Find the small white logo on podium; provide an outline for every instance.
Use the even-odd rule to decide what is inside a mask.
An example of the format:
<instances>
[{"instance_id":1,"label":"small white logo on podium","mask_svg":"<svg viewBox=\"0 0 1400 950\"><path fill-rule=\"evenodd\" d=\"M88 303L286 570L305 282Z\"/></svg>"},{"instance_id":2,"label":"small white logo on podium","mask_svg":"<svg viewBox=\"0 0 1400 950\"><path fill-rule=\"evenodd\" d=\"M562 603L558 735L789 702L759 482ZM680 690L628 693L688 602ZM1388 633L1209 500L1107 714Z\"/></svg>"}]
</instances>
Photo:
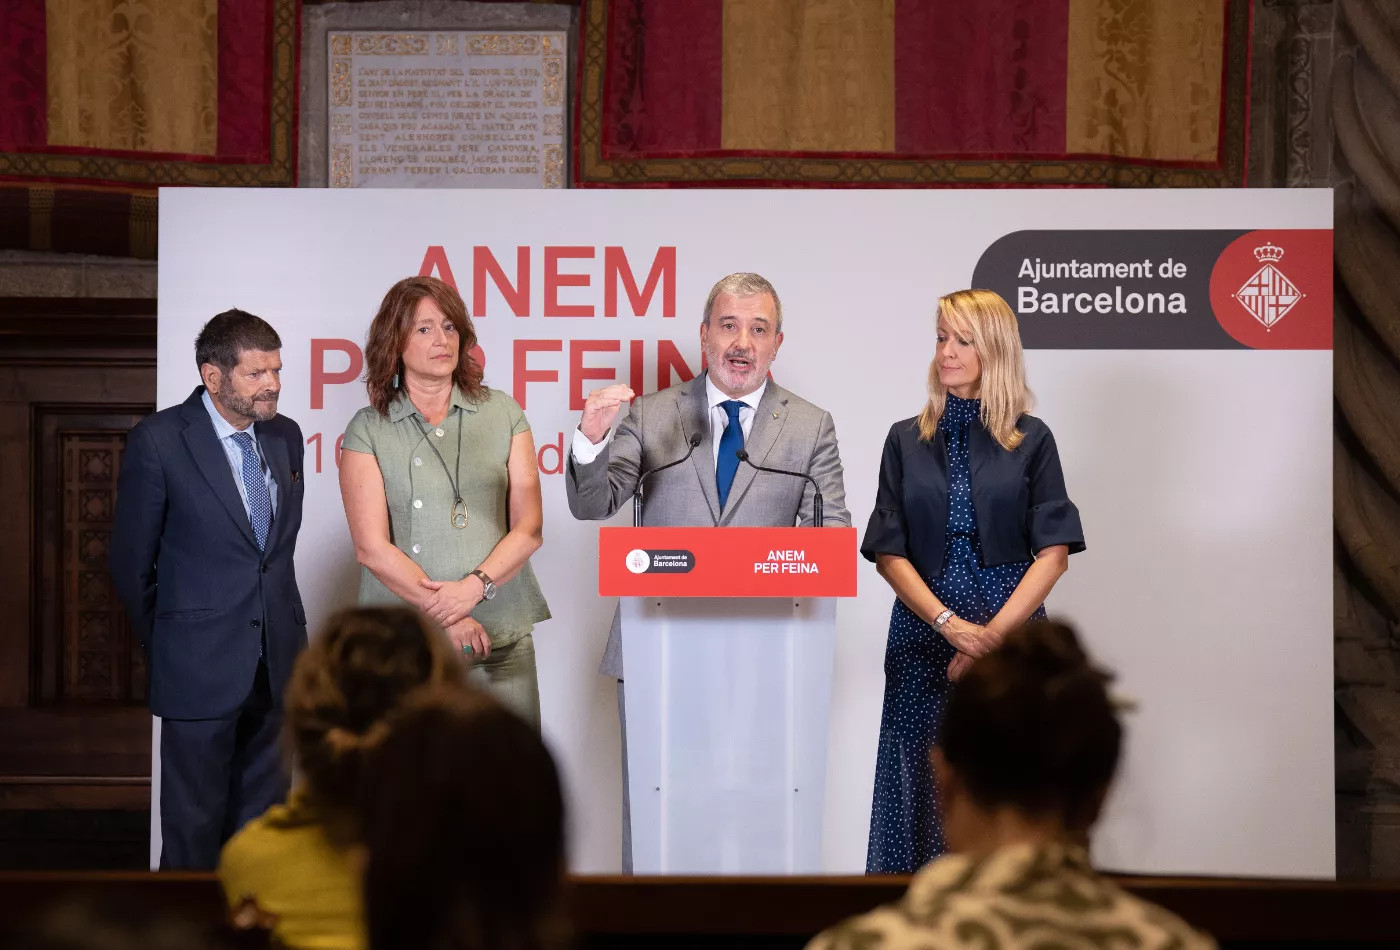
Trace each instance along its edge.
<instances>
[{"instance_id":1,"label":"small white logo on podium","mask_svg":"<svg viewBox=\"0 0 1400 950\"><path fill-rule=\"evenodd\" d=\"M638 574L646 572L650 566L651 562L651 558L645 550L639 549L634 549L626 555L626 567L631 573Z\"/></svg>"}]
</instances>

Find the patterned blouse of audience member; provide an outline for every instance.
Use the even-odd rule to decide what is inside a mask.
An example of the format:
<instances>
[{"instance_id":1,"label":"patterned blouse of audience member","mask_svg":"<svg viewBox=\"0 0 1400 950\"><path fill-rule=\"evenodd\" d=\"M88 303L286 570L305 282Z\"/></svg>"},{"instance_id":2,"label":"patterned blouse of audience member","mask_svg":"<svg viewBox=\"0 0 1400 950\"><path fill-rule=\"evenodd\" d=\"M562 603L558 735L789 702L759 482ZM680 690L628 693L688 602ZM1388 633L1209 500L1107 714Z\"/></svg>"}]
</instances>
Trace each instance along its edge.
<instances>
[{"instance_id":1,"label":"patterned blouse of audience member","mask_svg":"<svg viewBox=\"0 0 1400 950\"><path fill-rule=\"evenodd\" d=\"M352 845L359 839L357 812L367 753L389 731L385 721L409 691L428 684L463 684L465 665L444 632L407 607L361 607L336 613L299 658L287 690L285 743L295 758L301 779L285 805L276 806L241 830L224 847L218 873L234 918L250 917L271 923L274 940L290 948L361 948L365 946L360 876ZM397 774L403 780L415 769Z\"/></svg>"},{"instance_id":2,"label":"patterned blouse of audience member","mask_svg":"<svg viewBox=\"0 0 1400 950\"><path fill-rule=\"evenodd\" d=\"M975 946L988 950L1019 950L1034 947L1098 947L1111 934L1114 947L1175 947L1185 950L1213 949L1215 942L1162 908L1136 898L1094 872L1084 846L1106 796L1119 759L1122 730L1107 692L1109 677L1092 666L1071 627L1051 622L1032 622L1009 633L998 650L976 660L952 691L932 758L950 854L925 866L899 902L848 920L817 936L807 950L867 950Z\"/></svg>"},{"instance_id":3,"label":"patterned blouse of audience member","mask_svg":"<svg viewBox=\"0 0 1400 950\"><path fill-rule=\"evenodd\" d=\"M372 756L364 803L365 905L370 950L562 950L569 937L562 897L565 862L565 813L557 769L537 730L484 691L425 690L405 701L388 735Z\"/></svg>"}]
</instances>

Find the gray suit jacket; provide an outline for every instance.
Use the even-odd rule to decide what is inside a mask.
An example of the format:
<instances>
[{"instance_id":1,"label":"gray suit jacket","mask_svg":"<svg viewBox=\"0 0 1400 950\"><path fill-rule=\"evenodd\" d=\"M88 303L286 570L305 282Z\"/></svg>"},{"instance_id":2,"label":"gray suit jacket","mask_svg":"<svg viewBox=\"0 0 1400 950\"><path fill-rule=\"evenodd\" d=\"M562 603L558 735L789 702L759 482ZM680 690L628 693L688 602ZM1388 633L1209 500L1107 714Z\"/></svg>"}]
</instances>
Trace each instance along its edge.
<instances>
[{"instance_id":1,"label":"gray suit jacket","mask_svg":"<svg viewBox=\"0 0 1400 950\"><path fill-rule=\"evenodd\" d=\"M813 525L813 490L805 479L763 472L740 463L724 509L720 509L704 376L697 378L633 400L609 444L593 462L582 466L570 455L566 470L566 490L571 513L580 520L608 519L631 500L639 475L683 457L694 434L702 440L687 462L662 471L647 481L644 499L645 525L767 527ZM821 488L824 503L823 522L825 526L848 526L852 523L844 499L843 474L832 415L769 381L759 404L745 446L754 464L810 474ZM623 673L619 624L616 616L599 672L621 678Z\"/></svg>"}]
</instances>

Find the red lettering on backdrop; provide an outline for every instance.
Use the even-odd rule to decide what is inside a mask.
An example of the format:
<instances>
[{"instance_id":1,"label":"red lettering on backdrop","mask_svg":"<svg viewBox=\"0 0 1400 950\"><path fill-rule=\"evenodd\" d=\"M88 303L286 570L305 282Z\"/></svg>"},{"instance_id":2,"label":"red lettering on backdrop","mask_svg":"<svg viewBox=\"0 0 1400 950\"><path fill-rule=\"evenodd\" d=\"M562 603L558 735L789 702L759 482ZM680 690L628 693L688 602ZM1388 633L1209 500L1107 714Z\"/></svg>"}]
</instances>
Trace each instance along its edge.
<instances>
[{"instance_id":1,"label":"red lettering on backdrop","mask_svg":"<svg viewBox=\"0 0 1400 950\"><path fill-rule=\"evenodd\" d=\"M644 385L644 340L634 340L629 342L629 384L634 393L642 394Z\"/></svg>"},{"instance_id":2,"label":"red lettering on backdrop","mask_svg":"<svg viewBox=\"0 0 1400 950\"><path fill-rule=\"evenodd\" d=\"M583 355L588 352L619 352L622 341L614 340L583 340L575 339L570 341L570 360L569 371L570 405L571 411L581 411L585 405L587 392L591 388L586 384L589 380L613 382L616 378L616 371L610 368L587 367L583 366Z\"/></svg>"},{"instance_id":3,"label":"red lettering on backdrop","mask_svg":"<svg viewBox=\"0 0 1400 950\"><path fill-rule=\"evenodd\" d=\"M657 390L665 389L672 385L671 378L672 369L676 370L680 383L694 378L695 374L690 370L686 361L672 340L659 340L657 346L657 371L658 375Z\"/></svg>"},{"instance_id":4,"label":"red lettering on backdrop","mask_svg":"<svg viewBox=\"0 0 1400 950\"><path fill-rule=\"evenodd\" d=\"M544 317L594 317L596 308L591 304L559 304L558 293L560 287L589 287L591 277L587 274L559 274L559 263L561 259L592 259L595 255L595 248L583 246L545 247L544 256L545 271L544 280Z\"/></svg>"},{"instance_id":5,"label":"red lettering on backdrop","mask_svg":"<svg viewBox=\"0 0 1400 950\"><path fill-rule=\"evenodd\" d=\"M314 410L324 409L324 386L354 382L360 375L363 365L363 355L359 346L352 341L343 339L313 338L311 342L311 367L310 408ZM347 370L339 371L328 371L325 366L325 354L329 352L342 352L349 357Z\"/></svg>"},{"instance_id":6,"label":"red lettering on backdrop","mask_svg":"<svg viewBox=\"0 0 1400 950\"><path fill-rule=\"evenodd\" d=\"M515 317L528 317L530 310L530 248L526 246L517 246L517 282L512 285L489 247L476 245L473 250L473 281L472 316L484 316L486 312L486 276L490 276Z\"/></svg>"},{"instance_id":7,"label":"red lettering on backdrop","mask_svg":"<svg viewBox=\"0 0 1400 950\"><path fill-rule=\"evenodd\" d=\"M544 444L537 452L537 466L543 474L562 474L564 470L564 460L565 456L564 443L564 434L560 432L555 442ZM551 451L555 453L555 463L551 465L545 461L546 453Z\"/></svg>"},{"instance_id":8,"label":"red lettering on backdrop","mask_svg":"<svg viewBox=\"0 0 1400 950\"><path fill-rule=\"evenodd\" d=\"M522 409L527 408L526 395L527 384L531 382L557 382L559 378L558 370L531 370L526 367L529 352L563 352L563 340L534 340L516 339L514 343L513 378L513 396Z\"/></svg>"},{"instance_id":9,"label":"red lettering on backdrop","mask_svg":"<svg viewBox=\"0 0 1400 950\"><path fill-rule=\"evenodd\" d=\"M458 289L443 246L428 246L418 276L432 276L435 268L438 272L437 276L455 289Z\"/></svg>"},{"instance_id":10,"label":"red lettering on backdrop","mask_svg":"<svg viewBox=\"0 0 1400 950\"><path fill-rule=\"evenodd\" d=\"M658 248L642 290L638 291L635 278L623 248L609 245L604 250L604 316L609 318L618 316L618 287L620 282L626 292L634 314L640 316L648 314L659 282L662 289L662 318L675 318L675 288L676 250L674 246Z\"/></svg>"}]
</instances>

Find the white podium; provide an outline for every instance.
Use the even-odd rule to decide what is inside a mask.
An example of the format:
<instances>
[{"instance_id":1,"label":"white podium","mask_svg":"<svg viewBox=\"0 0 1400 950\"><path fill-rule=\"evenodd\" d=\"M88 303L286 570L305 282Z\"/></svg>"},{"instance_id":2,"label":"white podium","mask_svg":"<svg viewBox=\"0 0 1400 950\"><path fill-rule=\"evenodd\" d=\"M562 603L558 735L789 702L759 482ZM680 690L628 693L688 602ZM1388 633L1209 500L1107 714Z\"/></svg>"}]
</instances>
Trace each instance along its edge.
<instances>
[{"instance_id":1,"label":"white podium","mask_svg":"<svg viewBox=\"0 0 1400 950\"><path fill-rule=\"evenodd\" d=\"M822 829L836 601L828 598L805 599L623 598L621 602L633 867L635 873L744 874L818 873L822 866Z\"/></svg>"},{"instance_id":2,"label":"white podium","mask_svg":"<svg viewBox=\"0 0 1400 950\"><path fill-rule=\"evenodd\" d=\"M633 871L638 874L768 874L819 873L822 869L822 833L837 595L854 596L854 529L605 529L624 536L600 543L600 591L610 574L624 588L650 587L663 593L620 597ZM606 569L610 559L625 565L626 578ZM823 592L824 597L790 593L794 589ZM786 596L754 596L768 590L788 592ZM679 590L706 596L673 596ZM716 596L721 589L741 596Z\"/></svg>"}]
</instances>

